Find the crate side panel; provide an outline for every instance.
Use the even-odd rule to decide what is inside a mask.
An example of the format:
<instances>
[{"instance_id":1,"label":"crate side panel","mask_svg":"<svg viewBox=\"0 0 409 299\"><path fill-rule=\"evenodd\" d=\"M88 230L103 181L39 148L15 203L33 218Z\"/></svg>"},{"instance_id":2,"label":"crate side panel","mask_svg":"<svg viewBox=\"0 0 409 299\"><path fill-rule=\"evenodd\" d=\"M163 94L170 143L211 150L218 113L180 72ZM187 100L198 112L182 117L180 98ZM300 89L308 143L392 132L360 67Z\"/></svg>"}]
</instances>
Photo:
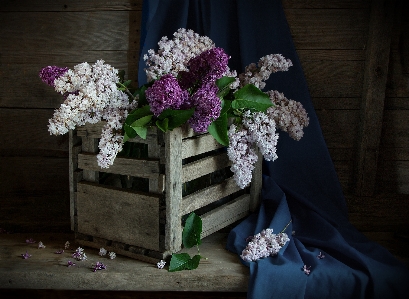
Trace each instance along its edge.
<instances>
[{"instance_id":1,"label":"crate side panel","mask_svg":"<svg viewBox=\"0 0 409 299\"><path fill-rule=\"evenodd\" d=\"M158 179L160 172L159 160L143 160L127 158L122 158L118 157L115 159L115 163L108 168L102 170L105 172L118 174L125 175L135 176L145 178L149 178ZM97 171L102 171L101 167L98 165L96 155L82 153L78 155L78 167L82 169Z\"/></svg>"},{"instance_id":2,"label":"crate side panel","mask_svg":"<svg viewBox=\"0 0 409 299\"><path fill-rule=\"evenodd\" d=\"M250 194L246 194L239 197L234 200L223 205L201 216L202 220L202 232L201 237L203 238L235 222L240 219L246 217L249 213Z\"/></svg>"},{"instance_id":3,"label":"crate side panel","mask_svg":"<svg viewBox=\"0 0 409 299\"><path fill-rule=\"evenodd\" d=\"M212 135L208 134L204 134L204 135L197 136L192 138L184 139L182 143L182 159L188 158L189 157L194 156L211 151L224 147L224 146L217 142Z\"/></svg>"},{"instance_id":4,"label":"crate side panel","mask_svg":"<svg viewBox=\"0 0 409 299\"><path fill-rule=\"evenodd\" d=\"M159 250L159 197L157 197L118 190L84 182L79 182L77 188L77 198L78 230L81 233L111 240L155 250Z\"/></svg>"},{"instance_id":5,"label":"crate side panel","mask_svg":"<svg viewBox=\"0 0 409 299\"><path fill-rule=\"evenodd\" d=\"M184 183L195 179L207 174L209 174L220 169L227 167L231 165L231 163L226 152L218 155L207 157L194 162L189 163L183 166L182 171L182 182Z\"/></svg>"},{"instance_id":6,"label":"crate side panel","mask_svg":"<svg viewBox=\"0 0 409 299\"><path fill-rule=\"evenodd\" d=\"M230 178L225 180L219 184L212 185L206 188L200 190L187 196L183 197L181 207L181 215L184 215L207 205L231 194L240 190L233 178Z\"/></svg>"}]
</instances>

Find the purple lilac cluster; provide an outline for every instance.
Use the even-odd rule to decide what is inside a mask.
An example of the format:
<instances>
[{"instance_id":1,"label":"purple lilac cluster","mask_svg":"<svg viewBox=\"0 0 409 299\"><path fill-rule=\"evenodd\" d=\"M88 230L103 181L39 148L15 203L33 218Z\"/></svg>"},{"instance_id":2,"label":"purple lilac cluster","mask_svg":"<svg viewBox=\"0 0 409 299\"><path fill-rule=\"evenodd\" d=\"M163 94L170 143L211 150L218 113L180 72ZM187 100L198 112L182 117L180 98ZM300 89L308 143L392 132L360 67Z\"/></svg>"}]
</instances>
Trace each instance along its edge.
<instances>
[{"instance_id":1,"label":"purple lilac cluster","mask_svg":"<svg viewBox=\"0 0 409 299\"><path fill-rule=\"evenodd\" d=\"M270 256L274 256L278 254L279 250L289 241L289 239L286 233L273 234L273 229L268 228L253 236L240 256L245 261L249 262L253 261Z\"/></svg>"},{"instance_id":2,"label":"purple lilac cluster","mask_svg":"<svg viewBox=\"0 0 409 299\"><path fill-rule=\"evenodd\" d=\"M275 121L278 127L285 132L287 132L291 138L298 141L302 138L304 133L303 129L309 125L309 119L306 111L301 103L296 101L287 99L283 94L277 91L268 91L267 93L271 100L274 105L267 110L268 116Z\"/></svg>"},{"instance_id":3,"label":"purple lilac cluster","mask_svg":"<svg viewBox=\"0 0 409 299\"><path fill-rule=\"evenodd\" d=\"M150 109L155 116L160 115L164 110L169 109L179 109L187 100L189 96L187 90L182 90L176 78L171 74L167 74L162 76L159 80L155 81L153 85L146 90L145 94L148 102L150 106Z\"/></svg>"},{"instance_id":4,"label":"purple lilac cluster","mask_svg":"<svg viewBox=\"0 0 409 299\"><path fill-rule=\"evenodd\" d=\"M215 83L217 79L221 78L228 68L227 65L229 57L222 48L212 48L191 59L188 64L188 71L181 71L178 80L171 74L164 75L146 90L145 94L151 110L155 116L159 115L166 109L187 109L194 108L195 112L189 120L189 124L194 131L198 133L202 133L206 132L211 122L219 117L221 109L221 102L217 95L218 89ZM192 95L189 95L188 89L192 91Z\"/></svg>"},{"instance_id":5,"label":"purple lilac cluster","mask_svg":"<svg viewBox=\"0 0 409 299\"><path fill-rule=\"evenodd\" d=\"M39 72L39 76L43 82L50 86L54 87L55 86L54 81L58 78L65 74L68 70L68 68L66 67L50 66L48 66L44 68Z\"/></svg>"},{"instance_id":6,"label":"purple lilac cluster","mask_svg":"<svg viewBox=\"0 0 409 299\"><path fill-rule=\"evenodd\" d=\"M101 262L97 261L95 265L93 265L93 272L95 272L99 270L104 270L106 269L106 265L105 265Z\"/></svg>"},{"instance_id":7,"label":"purple lilac cluster","mask_svg":"<svg viewBox=\"0 0 409 299\"><path fill-rule=\"evenodd\" d=\"M83 248L79 247L78 247L74 253L73 252L72 257L79 261L86 260L87 260L87 256L86 255Z\"/></svg>"},{"instance_id":8,"label":"purple lilac cluster","mask_svg":"<svg viewBox=\"0 0 409 299\"><path fill-rule=\"evenodd\" d=\"M221 102L217 95L218 87L213 83L209 83L202 86L194 93L190 99L190 105L196 109L193 115L189 120L189 124L194 131L198 133L202 133L206 132L211 122L219 117L221 110Z\"/></svg>"}]
</instances>

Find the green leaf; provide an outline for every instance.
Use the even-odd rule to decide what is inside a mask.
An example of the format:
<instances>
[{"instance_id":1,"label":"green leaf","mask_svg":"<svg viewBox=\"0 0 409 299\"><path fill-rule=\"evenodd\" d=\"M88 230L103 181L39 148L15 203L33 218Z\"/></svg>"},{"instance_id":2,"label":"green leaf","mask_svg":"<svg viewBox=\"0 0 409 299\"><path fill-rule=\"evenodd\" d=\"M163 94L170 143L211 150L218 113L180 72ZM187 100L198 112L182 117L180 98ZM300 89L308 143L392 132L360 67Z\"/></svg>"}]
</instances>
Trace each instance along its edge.
<instances>
[{"instance_id":1,"label":"green leaf","mask_svg":"<svg viewBox=\"0 0 409 299\"><path fill-rule=\"evenodd\" d=\"M192 212L186 220L184 228L182 234L182 240L184 247L189 248L190 248L196 245L200 245L201 243L202 221L200 217L193 212Z\"/></svg>"},{"instance_id":2,"label":"green leaf","mask_svg":"<svg viewBox=\"0 0 409 299\"><path fill-rule=\"evenodd\" d=\"M135 138L137 135L136 131L131 127L125 123L124 125L124 129L125 133L126 134L128 139Z\"/></svg>"},{"instance_id":3,"label":"green leaf","mask_svg":"<svg viewBox=\"0 0 409 299\"><path fill-rule=\"evenodd\" d=\"M174 254L172 255L169 267L169 272L173 272L178 271L185 270L187 266L191 260L189 254L185 253L182 253L178 254Z\"/></svg>"},{"instance_id":4,"label":"green leaf","mask_svg":"<svg viewBox=\"0 0 409 299\"><path fill-rule=\"evenodd\" d=\"M172 130L184 124L193 115L194 111L194 109L182 110L166 109L158 116L159 120L168 119L168 130Z\"/></svg>"},{"instance_id":5,"label":"green leaf","mask_svg":"<svg viewBox=\"0 0 409 299\"><path fill-rule=\"evenodd\" d=\"M131 125L131 128L132 126L135 130L135 127L142 127L149 123L153 116L154 115L149 115L142 117L134 121Z\"/></svg>"},{"instance_id":6,"label":"green leaf","mask_svg":"<svg viewBox=\"0 0 409 299\"><path fill-rule=\"evenodd\" d=\"M189 260L186 266L186 270L191 270L196 269L199 265L201 258L201 256L199 255L195 255L194 257Z\"/></svg>"},{"instance_id":7,"label":"green leaf","mask_svg":"<svg viewBox=\"0 0 409 299\"><path fill-rule=\"evenodd\" d=\"M128 80L124 82L123 85L127 87L132 83L132 80Z\"/></svg>"},{"instance_id":8,"label":"green leaf","mask_svg":"<svg viewBox=\"0 0 409 299\"><path fill-rule=\"evenodd\" d=\"M148 129L146 128L148 127L133 127L133 129L138 135L139 136L143 139L146 139Z\"/></svg>"},{"instance_id":9,"label":"green leaf","mask_svg":"<svg viewBox=\"0 0 409 299\"><path fill-rule=\"evenodd\" d=\"M228 120L227 113L222 113L219 118L211 123L208 128L208 132L214 137L216 141L225 146L229 146L228 129Z\"/></svg>"},{"instance_id":10,"label":"green leaf","mask_svg":"<svg viewBox=\"0 0 409 299\"><path fill-rule=\"evenodd\" d=\"M126 124L131 125L136 121L139 119L149 115L153 115L153 114L150 110L150 109L149 105L146 105L135 109L129 113L125 121Z\"/></svg>"},{"instance_id":11,"label":"green leaf","mask_svg":"<svg viewBox=\"0 0 409 299\"><path fill-rule=\"evenodd\" d=\"M127 136L126 132L124 132L124 136L123 141L124 143L128 141L130 139L128 135Z\"/></svg>"},{"instance_id":12,"label":"green leaf","mask_svg":"<svg viewBox=\"0 0 409 299\"><path fill-rule=\"evenodd\" d=\"M258 111L265 112L269 107L273 106L270 99L268 95L263 92L258 88L251 84L248 84L243 87L235 92L234 95L235 99L232 103L232 109L238 109L245 108L254 109Z\"/></svg>"},{"instance_id":13,"label":"green leaf","mask_svg":"<svg viewBox=\"0 0 409 299\"><path fill-rule=\"evenodd\" d=\"M217 95L218 95L219 98L222 98L229 93L230 89L229 87L231 83L235 81L235 78L233 77L229 77L225 76L221 78L216 80L216 84L219 90Z\"/></svg>"},{"instance_id":14,"label":"green leaf","mask_svg":"<svg viewBox=\"0 0 409 299\"><path fill-rule=\"evenodd\" d=\"M162 120L158 119L156 122L156 126L161 130L164 132L167 132L168 130L168 126L169 120L170 119L166 118Z\"/></svg>"}]
</instances>

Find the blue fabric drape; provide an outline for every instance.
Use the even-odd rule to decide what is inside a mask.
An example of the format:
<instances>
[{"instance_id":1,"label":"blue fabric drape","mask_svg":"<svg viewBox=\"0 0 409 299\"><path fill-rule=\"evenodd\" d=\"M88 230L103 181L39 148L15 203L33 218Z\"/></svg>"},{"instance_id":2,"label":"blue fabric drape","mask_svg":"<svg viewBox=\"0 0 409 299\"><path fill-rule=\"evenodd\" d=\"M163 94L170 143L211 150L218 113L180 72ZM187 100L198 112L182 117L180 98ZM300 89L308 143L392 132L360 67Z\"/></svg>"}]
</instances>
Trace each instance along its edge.
<instances>
[{"instance_id":1,"label":"blue fabric drape","mask_svg":"<svg viewBox=\"0 0 409 299\"><path fill-rule=\"evenodd\" d=\"M241 261L250 268L250 278L248 292L248 298L407 298L409 293L409 271L384 248L368 240L348 222L346 205L338 179L324 140L318 120L311 102L307 84L291 36L280 0L173 0L169 1L145 0L143 4L143 19L141 41L141 58L139 70L139 84L146 83L142 56L150 49L157 49L157 43L163 35L169 37L180 28L186 28L210 37L218 47L222 47L232 57L229 63L230 68L242 72L245 66L265 55L279 53L292 60L294 66L287 72L272 74L265 89L282 91L286 97L301 102L309 114L310 122L301 141L294 141L285 133L280 133L277 152L279 158L274 162L263 162L263 177L262 204L258 213L252 214L231 231L228 238L227 249L240 255L246 244L246 239L268 227L278 233L293 219L287 230L291 240L276 256L249 263ZM311 274L307 275L301 270L304 265L310 266ZM322 259L316 258L320 251L326 256Z\"/></svg>"}]
</instances>

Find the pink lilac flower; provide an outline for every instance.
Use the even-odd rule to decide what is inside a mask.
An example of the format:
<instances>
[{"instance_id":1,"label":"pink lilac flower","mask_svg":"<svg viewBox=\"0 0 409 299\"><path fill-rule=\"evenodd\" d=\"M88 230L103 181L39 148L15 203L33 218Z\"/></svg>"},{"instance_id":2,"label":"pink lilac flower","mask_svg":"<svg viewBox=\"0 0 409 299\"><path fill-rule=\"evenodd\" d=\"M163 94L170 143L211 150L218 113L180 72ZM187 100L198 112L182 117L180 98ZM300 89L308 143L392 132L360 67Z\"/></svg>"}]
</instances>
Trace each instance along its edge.
<instances>
[{"instance_id":1,"label":"pink lilac flower","mask_svg":"<svg viewBox=\"0 0 409 299\"><path fill-rule=\"evenodd\" d=\"M87 258L86 254L85 253L83 248L79 247L78 247L74 253L73 252L72 257L76 259L77 260L81 261L82 260L86 260Z\"/></svg>"},{"instance_id":2,"label":"pink lilac flower","mask_svg":"<svg viewBox=\"0 0 409 299\"><path fill-rule=\"evenodd\" d=\"M202 133L207 132L207 130L212 121L216 119L220 116L221 108L221 102L217 95L218 88L214 83L210 83L202 86L194 93L190 99L190 104L195 108L195 112L188 122L190 126L194 131L198 133Z\"/></svg>"},{"instance_id":3,"label":"pink lilac flower","mask_svg":"<svg viewBox=\"0 0 409 299\"><path fill-rule=\"evenodd\" d=\"M75 266L76 264L74 262L70 261L67 262L67 267Z\"/></svg>"},{"instance_id":4,"label":"pink lilac flower","mask_svg":"<svg viewBox=\"0 0 409 299\"><path fill-rule=\"evenodd\" d=\"M31 238L30 239L26 239L26 243L31 244L33 244L37 242Z\"/></svg>"},{"instance_id":5,"label":"pink lilac flower","mask_svg":"<svg viewBox=\"0 0 409 299\"><path fill-rule=\"evenodd\" d=\"M22 259L27 259L31 257L33 255L30 255L26 250L26 253L20 255L24 258Z\"/></svg>"},{"instance_id":6,"label":"pink lilac flower","mask_svg":"<svg viewBox=\"0 0 409 299\"><path fill-rule=\"evenodd\" d=\"M70 242L68 241L67 240L64 246L65 249L68 249L70 245Z\"/></svg>"},{"instance_id":7,"label":"pink lilac flower","mask_svg":"<svg viewBox=\"0 0 409 299\"><path fill-rule=\"evenodd\" d=\"M157 268L159 269L163 269L166 264L167 263L163 260L159 260L161 261L157 263Z\"/></svg>"},{"instance_id":8,"label":"pink lilac flower","mask_svg":"<svg viewBox=\"0 0 409 299\"><path fill-rule=\"evenodd\" d=\"M276 148L278 141L279 136L276 132L276 125L274 120L270 118L265 114L260 112L251 113L248 109L243 115L243 125L247 128L251 138L251 142L256 144L264 158L268 161L273 161L277 159Z\"/></svg>"},{"instance_id":9,"label":"pink lilac flower","mask_svg":"<svg viewBox=\"0 0 409 299\"><path fill-rule=\"evenodd\" d=\"M110 252L109 251L108 256L110 259L115 259L116 257L116 253L114 252Z\"/></svg>"},{"instance_id":10,"label":"pink lilac flower","mask_svg":"<svg viewBox=\"0 0 409 299\"><path fill-rule=\"evenodd\" d=\"M54 253L56 254L60 254L64 253L64 250L62 249L58 250Z\"/></svg>"},{"instance_id":11,"label":"pink lilac flower","mask_svg":"<svg viewBox=\"0 0 409 299\"><path fill-rule=\"evenodd\" d=\"M322 254L321 250L317 256L318 259L322 259L326 257L324 256L326 255Z\"/></svg>"},{"instance_id":12,"label":"pink lilac flower","mask_svg":"<svg viewBox=\"0 0 409 299\"><path fill-rule=\"evenodd\" d=\"M296 101L287 99L283 94L276 91L269 91L266 93L270 96L271 101L274 105L267 109L267 115L274 120L279 128L284 131L288 133L290 137L297 141L301 139L304 133L303 128L309 126L309 119L306 111L303 107L302 104Z\"/></svg>"},{"instance_id":13,"label":"pink lilac flower","mask_svg":"<svg viewBox=\"0 0 409 299\"><path fill-rule=\"evenodd\" d=\"M242 189L246 187L250 184L252 177L252 172L254 168L254 165L258 158L257 154L253 148L248 131L244 128L238 129L236 125L232 124L228 132L229 142L229 147L227 148L227 152L229 159L232 163L231 170L234 174L233 177L239 187Z\"/></svg>"},{"instance_id":14,"label":"pink lilac flower","mask_svg":"<svg viewBox=\"0 0 409 299\"><path fill-rule=\"evenodd\" d=\"M98 262L94 265L93 266L93 272L96 272L98 270L102 270L106 269L106 265L102 264L104 263Z\"/></svg>"},{"instance_id":15,"label":"pink lilac flower","mask_svg":"<svg viewBox=\"0 0 409 299\"><path fill-rule=\"evenodd\" d=\"M43 82L50 86L54 87L55 86L54 81L58 78L65 74L68 70L68 68L66 67L51 66L47 66L47 67L42 68L40 72L39 71L39 76Z\"/></svg>"},{"instance_id":16,"label":"pink lilac flower","mask_svg":"<svg viewBox=\"0 0 409 299\"><path fill-rule=\"evenodd\" d=\"M188 93L186 90L182 90L176 78L170 74L162 76L159 80L155 81L153 85L146 90L145 94L151 110L156 117L161 114L163 110L168 109L179 109L182 104L185 103L188 98Z\"/></svg>"},{"instance_id":17,"label":"pink lilac flower","mask_svg":"<svg viewBox=\"0 0 409 299\"><path fill-rule=\"evenodd\" d=\"M301 269L306 275L309 275L311 271L311 269L310 271L311 266L304 265Z\"/></svg>"},{"instance_id":18,"label":"pink lilac flower","mask_svg":"<svg viewBox=\"0 0 409 299\"><path fill-rule=\"evenodd\" d=\"M285 59L281 54L272 54L264 56L260 59L257 65L254 62L245 68L245 72L239 75L240 82L240 86L243 86L247 84L252 84L261 89L265 88L265 81L269 78L271 74L280 71L288 71L289 67L293 65L290 59Z\"/></svg>"},{"instance_id":19,"label":"pink lilac flower","mask_svg":"<svg viewBox=\"0 0 409 299\"><path fill-rule=\"evenodd\" d=\"M40 241L38 244L38 248L41 249L45 248L46 247L43 243L43 242Z\"/></svg>"},{"instance_id":20,"label":"pink lilac flower","mask_svg":"<svg viewBox=\"0 0 409 299\"><path fill-rule=\"evenodd\" d=\"M271 256L277 255L279 251L289 240L287 234L285 233L274 234L272 229L268 228L253 236L240 256L243 260L248 262L255 261L259 259Z\"/></svg>"}]
</instances>

